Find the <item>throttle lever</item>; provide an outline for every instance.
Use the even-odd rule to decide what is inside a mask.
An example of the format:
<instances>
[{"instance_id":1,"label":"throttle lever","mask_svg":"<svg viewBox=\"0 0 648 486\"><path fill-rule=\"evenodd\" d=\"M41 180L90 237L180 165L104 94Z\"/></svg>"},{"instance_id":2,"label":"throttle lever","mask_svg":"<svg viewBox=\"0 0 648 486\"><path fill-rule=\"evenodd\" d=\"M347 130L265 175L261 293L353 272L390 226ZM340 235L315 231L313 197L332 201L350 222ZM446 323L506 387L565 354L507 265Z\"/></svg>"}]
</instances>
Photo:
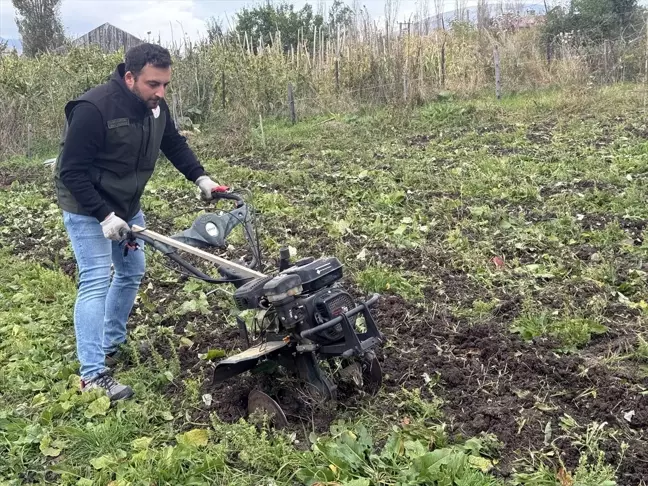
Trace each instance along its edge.
<instances>
[{"instance_id":1,"label":"throttle lever","mask_svg":"<svg viewBox=\"0 0 648 486\"><path fill-rule=\"evenodd\" d=\"M234 193L233 189L227 186L218 186L212 189L212 200L227 199L232 200L236 202L236 207L239 208L243 206L244 202L241 196Z\"/></svg>"},{"instance_id":2,"label":"throttle lever","mask_svg":"<svg viewBox=\"0 0 648 486\"><path fill-rule=\"evenodd\" d=\"M206 201L217 199L222 195L232 192L232 190L229 186L220 185L215 187L214 187L211 192L212 196L209 200L206 195L202 193L200 195L201 200Z\"/></svg>"},{"instance_id":3,"label":"throttle lever","mask_svg":"<svg viewBox=\"0 0 648 486\"><path fill-rule=\"evenodd\" d=\"M130 250L135 251L139 250L139 244L138 244L134 235L132 231L127 231L124 229L120 230L120 235L124 238L122 241L124 244L123 255L125 258Z\"/></svg>"}]
</instances>

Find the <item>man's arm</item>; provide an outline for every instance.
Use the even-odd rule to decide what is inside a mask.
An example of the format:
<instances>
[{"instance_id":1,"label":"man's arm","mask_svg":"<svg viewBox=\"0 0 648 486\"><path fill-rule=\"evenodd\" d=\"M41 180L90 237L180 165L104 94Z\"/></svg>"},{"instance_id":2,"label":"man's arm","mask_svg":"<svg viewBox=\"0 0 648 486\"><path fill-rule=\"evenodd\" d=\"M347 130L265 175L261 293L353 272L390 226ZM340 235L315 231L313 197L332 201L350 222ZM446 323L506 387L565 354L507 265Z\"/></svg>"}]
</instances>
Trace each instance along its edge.
<instances>
[{"instance_id":1,"label":"man's arm","mask_svg":"<svg viewBox=\"0 0 648 486\"><path fill-rule=\"evenodd\" d=\"M63 183L68 189L79 204L100 221L104 220L112 211L95 188L89 176L89 170L97 153L104 144L105 136L102 116L96 107L89 103L80 103L72 111L60 162L60 176Z\"/></svg>"},{"instance_id":2,"label":"man's arm","mask_svg":"<svg viewBox=\"0 0 648 486\"><path fill-rule=\"evenodd\" d=\"M160 105L160 109L166 111L166 123L163 137L160 148L169 161L189 180L195 183L199 177L205 175L205 171L194 153L188 145L185 137L180 134L176 128L167 104L163 99Z\"/></svg>"}]
</instances>

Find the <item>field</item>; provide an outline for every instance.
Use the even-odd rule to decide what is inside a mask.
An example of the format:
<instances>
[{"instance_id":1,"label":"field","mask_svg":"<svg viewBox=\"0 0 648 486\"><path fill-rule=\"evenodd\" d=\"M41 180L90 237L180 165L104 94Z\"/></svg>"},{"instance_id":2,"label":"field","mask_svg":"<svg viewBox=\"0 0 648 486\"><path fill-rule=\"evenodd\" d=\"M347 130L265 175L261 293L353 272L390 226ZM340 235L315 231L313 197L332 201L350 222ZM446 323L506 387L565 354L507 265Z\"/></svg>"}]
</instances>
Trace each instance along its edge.
<instances>
[{"instance_id":1,"label":"field","mask_svg":"<svg viewBox=\"0 0 648 486\"><path fill-rule=\"evenodd\" d=\"M335 255L345 264L345 281L358 295L381 292L376 321L388 339L379 356L386 377L376 397L343 394L334 408L308 402L293 393L289 429L280 431L244 421L247 392L260 385L290 390L292 383L252 374L216 387L210 385L211 356L234 353L241 347L228 290L181 277L159 254L147 251L149 266L130 324L129 359L115 375L136 389L135 399L110 407L105 396L79 394L72 319L76 268L53 195L50 169L37 160L7 159L0 167L0 484L133 485L164 484L473 485L638 486L648 479L648 357L646 257L648 129L644 91L632 85L509 96L504 99L439 100L408 111L380 110L302 120L294 126L280 120L264 120L263 131L252 125L235 151L223 149L227 133L192 133L187 136L210 172L221 182L254 195L265 266L274 267L281 245L291 245L299 256ZM143 199L149 228L168 235L187 227L206 205L198 199L195 188L162 159ZM239 255L242 238L236 233L225 256Z\"/></svg>"}]
</instances>

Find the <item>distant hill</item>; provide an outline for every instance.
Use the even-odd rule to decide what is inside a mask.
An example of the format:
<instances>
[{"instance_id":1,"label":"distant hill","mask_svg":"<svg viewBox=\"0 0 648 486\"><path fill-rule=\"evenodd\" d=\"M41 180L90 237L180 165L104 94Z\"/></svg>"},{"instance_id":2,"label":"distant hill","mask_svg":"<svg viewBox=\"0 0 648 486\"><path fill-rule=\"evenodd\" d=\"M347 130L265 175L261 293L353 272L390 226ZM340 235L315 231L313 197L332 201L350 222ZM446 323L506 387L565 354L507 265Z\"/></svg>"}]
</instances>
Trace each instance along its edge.
<instances>
[{"instance_id":1,"label":"distant hill","mask_svg":"<svg viewBox=\"0 0 648 486\"><path fill-rule=\"evenodd\" d=\"M13 48L15 48L19 54L22 52L22 44L20 40L21 39L7 39L0 37L0 42L4 44L4 42L7 42L7 44L10 50Z\"/></svg>"},{"instance_id":2,"label":"distant hill","mask_svg":"<svg viewBox=\"0 0 648 486\"><path fill-rule=\"evenodd\" d=\"M544 5L540 4L533 4L521 4L516 12L513 8L505 8L503 13L516 13L523 16L530 15L545 15L546 11ZM412 22L412 28L418 28L419 25L423 26L427 26L427 29L432 30L442 27L440 15L433 15L420 22ZM472 23L477 23L478 11L477 7L469 7L464 10L464 15L463 19ZM446 11L442 15L444 24L447 29L457 17L455 9ZM489 5L490 18L496 17L502 14L499 6L493 5Z\"/></svg>"}]
</instances>

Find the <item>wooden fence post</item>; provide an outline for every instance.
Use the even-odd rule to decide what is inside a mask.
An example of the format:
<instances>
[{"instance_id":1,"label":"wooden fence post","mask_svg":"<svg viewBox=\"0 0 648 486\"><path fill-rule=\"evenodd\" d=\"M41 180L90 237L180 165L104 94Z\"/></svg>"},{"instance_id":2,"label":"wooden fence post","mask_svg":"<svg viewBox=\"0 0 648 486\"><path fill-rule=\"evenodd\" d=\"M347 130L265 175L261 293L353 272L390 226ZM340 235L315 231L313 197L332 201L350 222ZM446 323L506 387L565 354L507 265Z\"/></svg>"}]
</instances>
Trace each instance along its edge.
<instances>
[{"instance_id":1,"label":"wooden fence post","mask_svg":"<svg viewBox=\"0 0 648 486\"><path fill-rule=\"evenodd\" d=\"M646 18L646 31L645 29L646 34L646 38L645 57L645 71L644 75L645 75L644 79L644 83L648 86L648 15Z\"/></svg>"},{"instance_id":2,"label":"wooden fence post","mask_svg":"<svg viewBox=\"0 0 648 486\"><path fill-rule=\"evenodd\" d=\"M610 49L610 43L608 39L606 39L605 38L603 47L604 51L604 83L607 83L609 81Z\"/></svg>"},{"instance_id":3,"label":"wooden fence post","mask_svg":"<svg viewBox=\"0 0 648 486\"><path fill-rule=\"evenodd\" d=\"M405 104L407 103L408 99L408 82L407 73L404 73L403 76L403 99Z\"/></svg>"},{"instance_id":4,"label":"wooden fence post","mask_svg":"<svg viewBox=\"0 0 648 486\"><path fill-rule=\"evenodd\" d=\"M266 147L266 142L263 124L262 114L259 114L260 126L262 141L262 143L265 150Z\"/></svg>"},{"instance_id":5,"label":"wooden fence post","mask_svg":"<svg viewBox=\"0 0 648 486\"><path fill-rule=\"evenodd\" d=\"M225 73L223 70L221 78L222 104L222 108L225 109L226 102L225 85Z\"/></svg>"},{"instance_id":6,"label":"wooden fence post","mask_svg":"<svg viewBox=\"0 0 648 486\"><path fill-rule=\"evenodd\" d=\"M445 50L446 42L445 36L441 48L441 57L440 61L441 65L440 67L441 75L441 88L443 89L445 88L446 66L446 54Z\"/></svg>"},{"instance_id":7,"label":"wooden fence post","mask_svg":"<svg viewBox=\"0 0 648 486\"><path fill-rule=\"evenodd\" d=\"M289 83L288 86L288 100L290 108L291 120L294 125L296 122L295 104L294 103L293 88L291 83Z\"/></svg>"},{"instance_id":8,"label":"wooden fence post","mask_svg":"<svg viewBox=\"0 0 648 486\"><path fill-rule=\"evenodd\" d=\"M499 52L497 46L495 46L494 51L495 74L496 94L497 100L501 99L501 88L500 65L500 61Z\"/></svg>"},{"instance_id":9,"label":"wooden fence post","mask_svg":"<svg viewBox=\"0 0 648 486\"><path fill-rule=\"evenodd\" d=\"M336 88L336 92L339 92L339 59L338 57L335 61L335 74Z\"/></svg>"},{"instance_id":10,"label":"wooden fence post","mask_svg":"<svg viewBox=\"0 0 648 486\"><path fill-rule=\"evenodd\" d=\"M646 114L648 106L648 98L647 94L648 86L648 15L646 18L646 38L645 57L645 61L644 84L644 115Z\"/></svg>"},{"instance_id":11,"label":"wooden fence post","mask_svg":"<svg viewBox=\"0 0 648 486\"><path fill-rule=\"evenodd\" d=\"M27 127L27 158L30 159L32 158L32 125L30 122Z\"/></svg>"}]
</instances>

